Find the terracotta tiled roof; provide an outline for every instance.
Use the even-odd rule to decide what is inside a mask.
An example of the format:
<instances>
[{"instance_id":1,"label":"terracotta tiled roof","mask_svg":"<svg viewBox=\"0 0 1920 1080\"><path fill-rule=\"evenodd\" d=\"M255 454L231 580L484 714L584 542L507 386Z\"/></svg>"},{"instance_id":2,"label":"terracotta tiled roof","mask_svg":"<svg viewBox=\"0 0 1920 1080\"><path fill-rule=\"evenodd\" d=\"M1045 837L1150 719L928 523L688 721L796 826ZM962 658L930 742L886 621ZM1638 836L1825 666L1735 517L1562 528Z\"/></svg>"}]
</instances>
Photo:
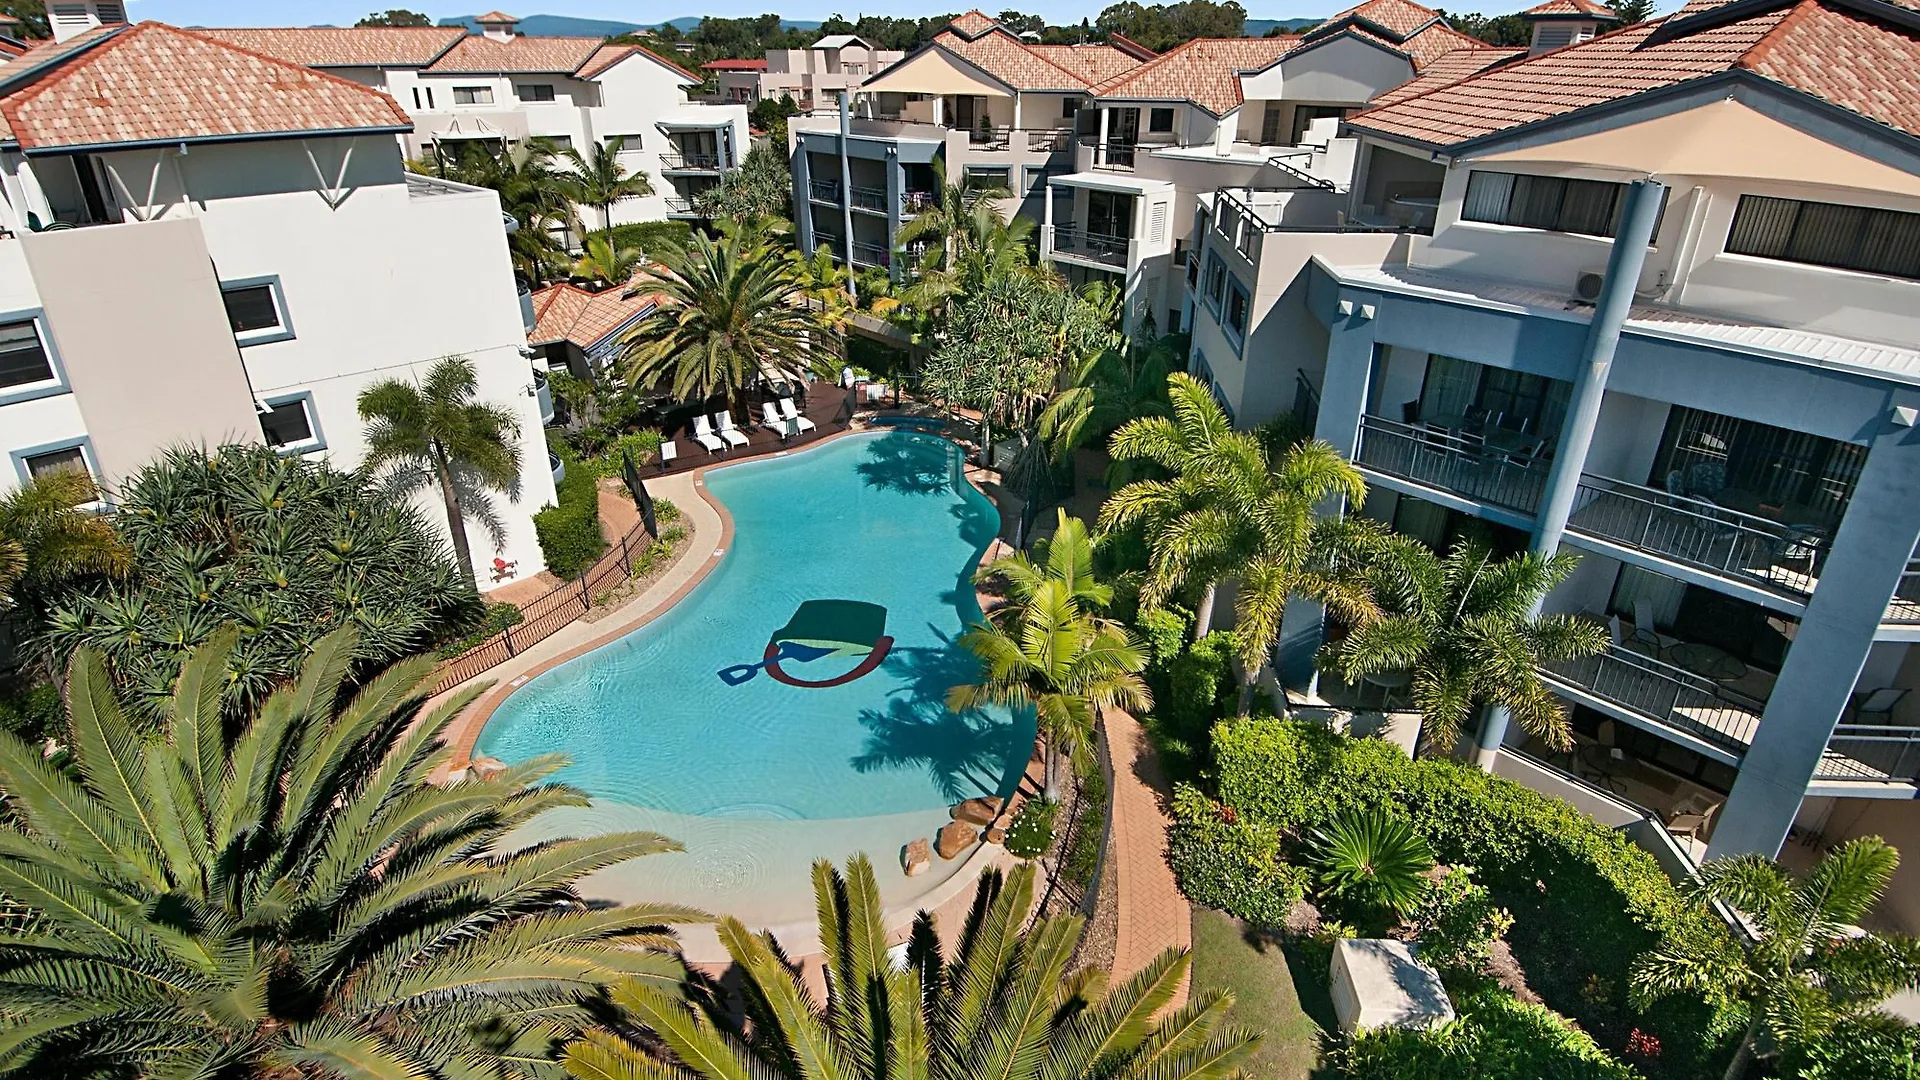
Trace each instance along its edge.
<instances>
[{"instance_id":1,"label":"terracotta tiled roof","mask_svg":"<svg viewBox=\"0 0 1920 1080\"><path fill-rule=\"evenodd\" d=\"M16 57L27 51L27 45L0 37L0 56L9 57Z\"/></svg>"},{"instance_id":2,"label":"terracotta tiled roof","mask_svg":"<svg viewBox=\"0 0 1920 1080\"><path fill-rule=\"evenodd\" d=\"M1079 76L1090 86L1110 80L1139 67L1141 60L1119 49L1104 44L1082 45L1030 45L1025 47L1057 66Z\"/></svg>"},{"instance_id":3,"label":"terracotta tiled roof","mask_svg":"<svg viewBox=\"0 0 1920 1080\"><path fill-rule=\"evenodd\" d=\"M1307 32L1306 37L1311 38L1338 27L1345 20L1356 18L1383 28L1402 38L1411 35L1441 16L1439 12L1408 0L1366 0L1366 2L1333 15L1320 25Z\"/></svg>"},{"instance_id":4,"label":"terracotta tiled roof","mask_svg":"<svg viewBox=\"0 0 1920 1080\"><path fill-rule=\"evenodd\" d=\"M646 288L647 279L641 275L622 288L592 293L567 282L541 289L533 295L537 323L528 338L530 344L546 344L565 341L589 351L630 320L658 302L658 294Z\"/></svg>"},{"instance_id":5,"label":"terracotta tiled roof","mask_svg":"<svg viewBox=\"0 0 1920 1080\"><path fill-rule=\"evenodd\" d=\"M514 16L496 10L474 17L475 23L517 23L521 20Z\"/></svg>"},{"instance_id":6,"label":"terracotta tiled roof","mask_svg":"<svg viewBox=\"0 0 1920 1080\"><path fill-rule=\"evenodd\" d=\"M1528 52L1526 48L1482 47L1455 49L1445 54L1424 68L1416 78L1376 97L1369 105L1376 108L1427 93L1479 73L1497 64L1523 56Z\"/></svg>"},{"instance_id":7,"label":"terracotta tiled roof","mask_svg":"<svg viewBox=\"0 0 1920 1080\"><path fill-rule=\"evenodd\" d=\"M971 10L955 18L949 25L949 28L955 29L968 36L978 35L999 25L995 20L977 10Z\"/></svg>"},{"instance_id":8,"label":"terracotta tiled roof","mask_svg":"<svg viewBox=\"0 0 1920 1080\"><path fill-rule=\"evenodd\" d=\"M31 68L49 63L88 47L104 39L125 31L124 25L94 27L64 42L44 41L36 44L0 68L0 79L16 76Z\"/></svg>"},{"instance_id":9,"label":"terracotta tiled roof","mask_svg":"<svg viewBox=\"0 0 1920 1080\"><path fill-rule=\"evenodd\" d=\"M287 61L311 67L423 67L433 62L468 34L462 26L445 27L402 27L220 28L200 30L205 35Z\"/></svg>"},{"instance_id":10,"label":"terracotta tiled roof","mask_svg":"<svg viewBox=\"0 0 1920 1080\"><path fill-rule=\"evenodd\" d=\"M96 47L74 54L72 50L47 73L8 93L0 84L0 113L13 137L27 150L322 131L410 130L410 120L388 96L358 84L191 32L153 22L144 22L105 36ZM0 76L32 58L36 50L0 69Z\"/></svg>"},{"instance_id":11,"label":"terracotta tiled roof","mask_svg":"<svg viewBox=\"0 0 1920 1080\"><path fill-rule=\"evenodd\" d=\"M763 59L717 59L700 65L702 70L723 71L764 71L768 69L768 60Z\"/></svg>"},{"instance_id":12,"label":"terracotta tiled roof","mask_svg":"<svg viewBox=\"0 0 1920 1080\"><path fill-rule=\"evenodd\" d=\"M1298 37L1194 39L1165 53L1130 72L1097 87L1096 94L1101 98L1169 100L1186 100L1222 116L1243 103L1238 73L1265 67L1299 45Z\"/></svg>"},{"instance_id":13,"label":"terracotta tiled roof","mask_svg":"<svg viewBox=\"0 0 1920 1080\"><path fill-rule=\"evenodd\" d=\"M1436 23L1410 36L1397 46L1409 55L1417 71L1424 71L1428 66L1457 51L1464 49L1477 50L1487 48L1484 42L1453 29L1444 23Z\"/></svg>"},{"instance_id":14,"label":"terracotta tiled roof","mask_svg":"<svg viewBox=\"0 0 1920 1080\"><path fill-rule=\"evenodd\" d=\"M426 70L436 73L477 74L513 73L572 73L582 68L602 46L602 39L579 37L535 37L519 36L503 41L479 35L466 35Z\"/></svg>"},{"instance_id":15,"label":"terracotta tiled roof","mask_svg":"<svg viewBox=\"0 0 1920 1080\"><path fill-rule=\"evenodd\" d=\"M1522 18L1545 18L1568 17L1620 21L1620 16L1611 9L1595 0L1549 0L1520 13Z\"/></svg>"},{"instance_id":16,"label":"terracotta tiled roof","mask_svg":"<svg viewBox=\"0 0 1920 1080\"><path fill-rule=\"evenodd\" d=\"M968 37L950 30L944 30L934 38L934 44L964 59L1017 90L1026 91L1067 90L1085 90L1088 84L1083 77L1062 67L1036 52L1011 33L995 26L975 37Z\"/></svg>"},{"instance_id":17,"label":"terracotta tiled roof","mask_svg":"<svg viewBox=\"0 0 1920 1080\"><path fill-rule=\"evenodd\" d=\"M1350 119L1354 128L1437 146L1448 146L1680 83L1741 69L1911 134L1920 135L1920 90L1913 86L1912 73L1920 70L1920 35L1817 0L1799 2L1664 38L1659 32L1664 25L1719 5L1698 1L1669 19L1638 24L1573 46L1495 68L1430 92L1377 107Z\"/></svg>"}]
</instances>

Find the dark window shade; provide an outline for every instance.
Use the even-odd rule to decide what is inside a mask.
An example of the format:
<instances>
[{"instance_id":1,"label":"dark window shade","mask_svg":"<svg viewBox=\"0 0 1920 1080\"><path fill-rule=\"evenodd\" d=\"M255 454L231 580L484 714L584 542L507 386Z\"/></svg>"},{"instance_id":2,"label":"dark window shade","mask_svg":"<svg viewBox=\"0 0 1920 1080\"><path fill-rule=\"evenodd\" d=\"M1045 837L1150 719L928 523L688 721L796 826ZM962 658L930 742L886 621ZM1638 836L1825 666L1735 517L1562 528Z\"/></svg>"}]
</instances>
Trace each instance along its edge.
<instances>
[{"instance_id":1,"label":"dark window shade","mask_svg":"<svg viewBox=\"0 0 1920 1080\"><path fill-rule=\"evenodd\" d=\"M84 473L88 471L83 451L78 447L70 447L46 453L24 457L23 461L30 477L38 478L62 471L78 471Z\"/></svg>"},{"instance_id":2,"label":"dark window shade","mask_svg":"<svg viewBox=\"0 0 1920 1080\"><path fill-rule=\"evenodd\" d=\"M48 381L54 377L50 362L33 323L32 322L0 324L0 387L10 387Z\"/></svg>"},{"instance_id":3,"label":"dark window shade","mask_svg":"<svg viewBox=\"0 0 1920 1080\"><path fill-rule=\"evenodd\" d=\"M1609 237L1615 234L1624 202L1625 185L1613 182L1479 171L1471 172L1461 217L1466 220Z\"/></svg>"},{"instance_id":4,"label":"dark window shade","mask_svg":"<svg viewBox=\"0 0 1920 1080\"><path fill-rule=\"evenodd\" d=\"M1225 321L1227 328L1236 335L1244 335L1246 327L1248 298L1246 293L1238 287L1237 283L1228 290Z\"/></svg>"},{"instance_id":5,"label":"dark window shade","mask_svg":"<svg viewBox=\"0 0 1920 1080\"><path fill-rule=\"evenodd\" d=\"M271 285L262 284L223 291L223 297L232 330L237 334L280 327L281 321Z\"/></svg>"},{"instance_id":6,"label":"dark window shade","mask_svg":"<svg viewBox=\"0 0 1920 1080\"><path fill-rule=\"evenodd\" d=\"M260 420L264 437L269 445L279 447L309 442L313 439L313 431L306 407L307 399L300 398L273 406L268 412L261 415Z\"/></svg>"},{"instance_id":7,"label":"dark window shade","mask_svg":"<svg viewBox=\"0 0 1920 1080\"><path fill-rule=\"evenodd\" d=\"M1743 194L1737 206L1725 249L1733 253L1920 280L1920 214L1875 208L1785 199Z\"/></svg>"},{"instance_id":8,"label":"dark window shade","mask_svg":"<svg viewBox=\"0 0 1920 1080\"><path fill-rule=\"evenodd\" d=\"M526 84L516 87L517 98L524 102L551 102L555 100L555 94L553 84Z\"/></svg>"},{"instance_id":9,"label":"dark window shade","mask_svg":"<svg viewBox=\"0 0 1920 1080\"><path fill-rule=\"evenodd\" d=\"M1174 120L1174 110L1170 108L1152 108L1149 114L1149 132L1168 133L1173 132Z\"/></svg>"}]
</instances>

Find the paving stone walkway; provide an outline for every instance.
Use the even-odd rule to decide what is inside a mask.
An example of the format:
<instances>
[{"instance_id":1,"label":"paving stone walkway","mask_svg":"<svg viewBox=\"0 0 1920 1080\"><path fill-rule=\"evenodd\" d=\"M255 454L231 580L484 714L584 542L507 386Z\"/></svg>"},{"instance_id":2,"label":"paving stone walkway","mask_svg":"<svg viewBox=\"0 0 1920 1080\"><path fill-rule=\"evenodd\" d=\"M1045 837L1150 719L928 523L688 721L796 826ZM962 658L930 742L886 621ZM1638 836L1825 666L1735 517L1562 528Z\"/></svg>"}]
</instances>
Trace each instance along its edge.
<instances>
[{"instance_id":1,"label":"paving stone walkway","mask_svg":"<svg viewBox=\"0 0 1920 1080\"><path fill-rule=\"evenodd\" d=\"M1168 948L1187 949L1191 944L1191 908L1179 889L1167 858L1167 833L1170 822L1165 806L1170 790L1146 734L1132 715L1111 707L1103 711L1103 723L1114 770L1110 829L1106 857L1114 863L1117 886L1117 923L1113 977L1115 983L1133 976ZM1189 989L1185 980L1169 1009L1184 1005Z\"/></svg>"}]
</instances>

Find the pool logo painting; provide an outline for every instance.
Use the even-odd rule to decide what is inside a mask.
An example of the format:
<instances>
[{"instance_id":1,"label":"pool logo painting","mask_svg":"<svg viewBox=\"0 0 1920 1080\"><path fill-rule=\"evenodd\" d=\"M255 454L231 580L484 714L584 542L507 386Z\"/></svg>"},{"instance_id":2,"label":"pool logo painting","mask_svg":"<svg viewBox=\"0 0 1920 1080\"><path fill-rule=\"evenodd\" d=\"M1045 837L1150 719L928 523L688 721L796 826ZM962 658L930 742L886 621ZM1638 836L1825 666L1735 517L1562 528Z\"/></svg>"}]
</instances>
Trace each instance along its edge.
<instances>
[{"instance_id":1,"label":"pool logo painting","mask_svg":"<svg viewBox=\"0 0 1920 1080\"><path fill-rule=\"evenodd\" d=\"M764 669L773 680L789 686L808 688L829 688L852 682L876 670L889 652L894 640L885 634L887 611L882 606L860 601L840 599L816 599L803 602L789 621L769 639L762 661L728 667L716 673L726 684L736 686L747 682ZM839 675L811 680L798 678L784 670L783 663L812 664L827 660L859 658L854 667Z\"/></svg>"}]
</instances>

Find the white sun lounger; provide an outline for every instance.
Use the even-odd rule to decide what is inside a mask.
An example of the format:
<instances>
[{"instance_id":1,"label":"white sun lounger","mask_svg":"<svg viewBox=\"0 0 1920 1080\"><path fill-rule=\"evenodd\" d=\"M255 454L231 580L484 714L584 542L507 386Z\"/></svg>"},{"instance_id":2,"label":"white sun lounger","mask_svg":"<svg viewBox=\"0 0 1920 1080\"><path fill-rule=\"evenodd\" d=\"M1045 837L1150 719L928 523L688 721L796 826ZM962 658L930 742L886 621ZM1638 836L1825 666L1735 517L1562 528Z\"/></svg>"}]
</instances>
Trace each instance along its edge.
<instances>
[{"instance_id":1,"label":"white sun lounger","mask_svg":"<svg viewBox=\"0 0 1920 1080\"><path fill-rule=\"evenodd\" d=\"M710 454L723 452L727 447L712 431L708 418L704 415L698 415L694 418L693 431L693 437L696 442L707 450Z\"/></svg>"},{"instance_id":2,"label":"white sun lounger","mask_svg":"<svg viewBox=\"0 0 1920 1080\"><path fill-rule=\"evenodd\" d=\"M817 425L809 419L798 412L792 398L781 398L779 403L782 416L796 425L796 430L802 432L816 429Z\"/></svg>"},{"instance_id":3,"label":"white sun lounger","mask_svg":"<svg viewBox=\"0 0 1920 1080\"><path fill-rule=\"evenodd\" d=\"M780 415L775 403L770 401L762 404L762 426L777 433L783 441L791 435L795 429L791 423Z\"/></svg>"},{"instance_id":4,"label":"white sun lounger","mask_svg":"<svg viewBox=\"0 0 1920 1080\"><path fill-rule=\"evenodd\" d=\"M723 410L714 414L714 419L718 435L725 440L731 446L744 446L748 444L748 438L738 429L734 426L729 412Z\"/></svg>"}]
</instances>

